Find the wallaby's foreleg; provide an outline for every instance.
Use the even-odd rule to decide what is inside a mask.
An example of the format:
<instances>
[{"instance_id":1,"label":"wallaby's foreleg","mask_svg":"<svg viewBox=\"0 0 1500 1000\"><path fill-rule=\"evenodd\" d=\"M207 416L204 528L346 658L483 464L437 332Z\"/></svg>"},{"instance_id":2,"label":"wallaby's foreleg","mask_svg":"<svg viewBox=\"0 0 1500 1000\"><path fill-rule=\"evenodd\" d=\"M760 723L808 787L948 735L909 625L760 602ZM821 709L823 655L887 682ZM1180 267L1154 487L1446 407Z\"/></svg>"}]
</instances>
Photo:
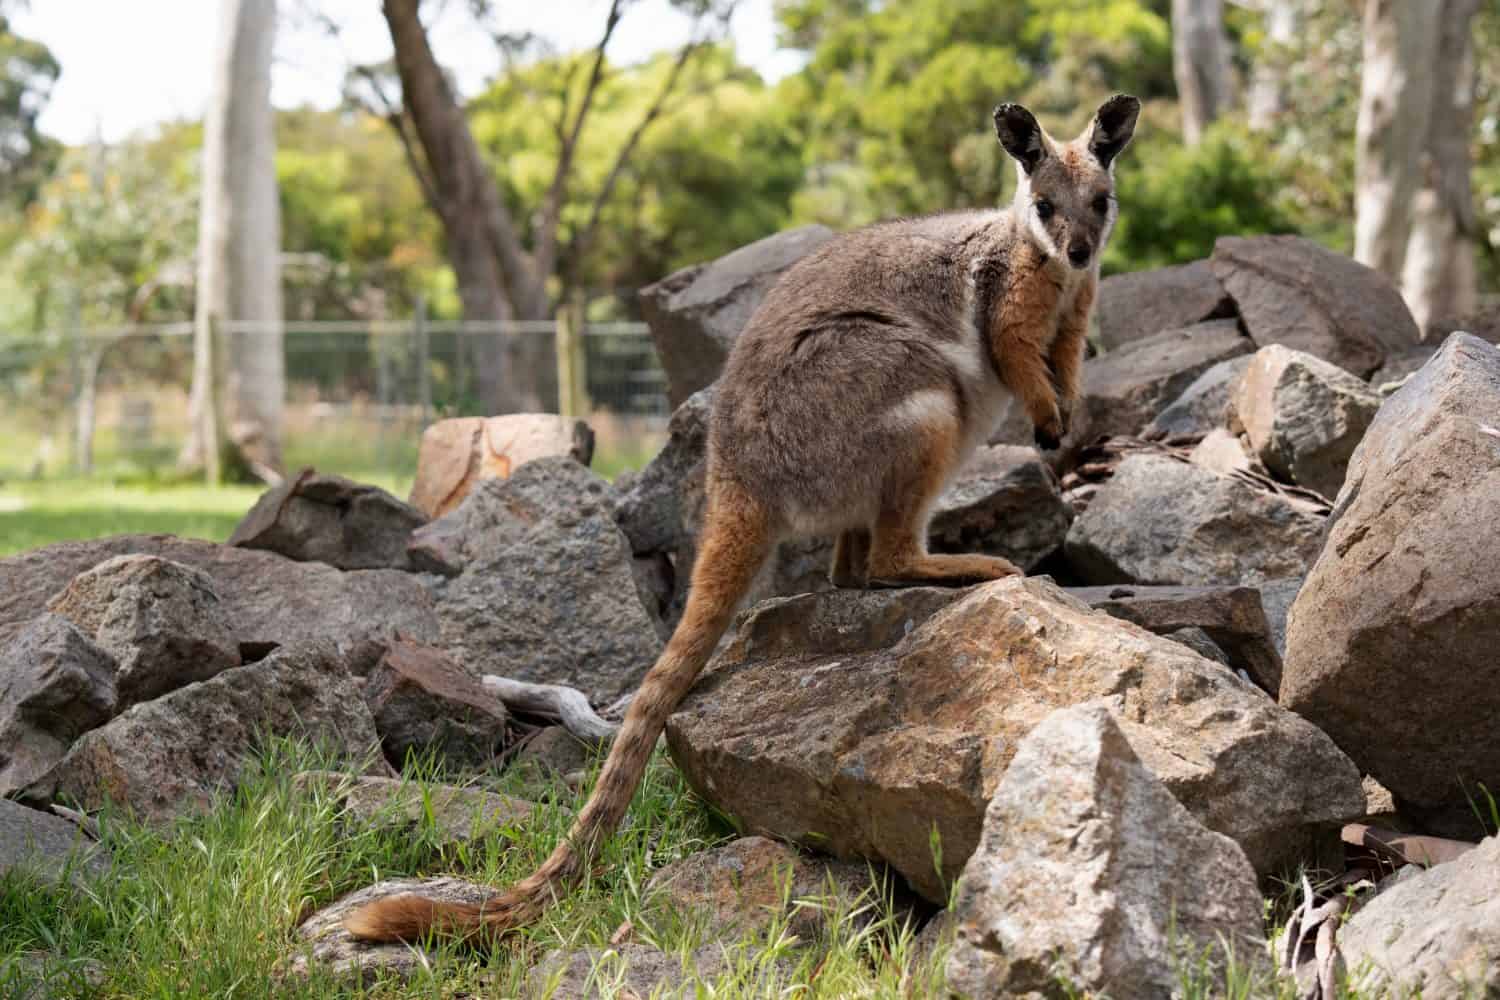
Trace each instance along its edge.
<instances>
[{"instance_id":1,"label":"wallaby's foreleg","mask_svg":"<svg viewBox=\"0 0 1500 1000\"><path fill-rule=\"evenodd\" d=\"M930 511L941 492L958 457L959 430L956 422L923 428L914 444L910 460L895 467L881 497L881 507L871 539L868 566L870 587L932 583L958 586L1022 573L1015 565L1003 558L979 554L930 554L927 549L927 530Z\"/></svg>"},{"instance_id":2,"label":"wallaby's foreleg","mask_svg":"<svg viewBox=\"0 0 1500 1000\"><path fill-rule=\"evenodd\" d=\"M870 541L870 532L866 529L853 529L841 533L836 539L830 569L830 580L835 587L857 589L865 587L867 582Z\"/></svg>"},{"instance_id":3,"label":"wallaby's foreleg","mask_svg":"<svg viewBox=\"0 0 1500 1000\"><path fill-rule=\"evenodd\" d=\"M1088 323L1094 296L1094 286L1092 280L1080 287L1072 303L1060 318L1058 332L1049 350L1049 360L1062 417L1062 431L1066 434L1078 401L1081 397L1082 368L1088 329Z\"/></svg>"}]
</instances>

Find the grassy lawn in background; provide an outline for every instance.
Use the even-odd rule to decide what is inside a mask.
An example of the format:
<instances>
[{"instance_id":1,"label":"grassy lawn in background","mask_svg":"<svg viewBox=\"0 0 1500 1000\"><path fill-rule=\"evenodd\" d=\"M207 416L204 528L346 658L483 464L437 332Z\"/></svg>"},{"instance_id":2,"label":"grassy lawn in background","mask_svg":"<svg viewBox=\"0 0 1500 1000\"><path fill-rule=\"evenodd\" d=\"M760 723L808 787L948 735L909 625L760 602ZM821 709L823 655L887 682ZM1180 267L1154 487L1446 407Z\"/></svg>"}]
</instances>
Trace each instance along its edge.
<instances>
[{"instance_id":1,"label":"grassy lawn in background","mask_svg":"<svg viewBox=\"0 0 1500 1000\"><path fill-rule=\"evenodd\" d=\"M68 477L33 479L2 472L19 466L0 460L0 557L59 541L88 539L123 533L168 533L223 542L264 489L250 484L211 488L194 481L171 481L154 477L154 470L113 456L101 454L98 475L88 478ZM324 435L308 434L293 440L287 450L287 469L294 472L308 466L379 486L404 500L410 491L415 467L415 446L396 450L370 445L349 432ZM623 472L643 467L659 449L661 438L613 438L600 435L592 467L599 475L612 480Z\"/></svg>"}]
</instances>

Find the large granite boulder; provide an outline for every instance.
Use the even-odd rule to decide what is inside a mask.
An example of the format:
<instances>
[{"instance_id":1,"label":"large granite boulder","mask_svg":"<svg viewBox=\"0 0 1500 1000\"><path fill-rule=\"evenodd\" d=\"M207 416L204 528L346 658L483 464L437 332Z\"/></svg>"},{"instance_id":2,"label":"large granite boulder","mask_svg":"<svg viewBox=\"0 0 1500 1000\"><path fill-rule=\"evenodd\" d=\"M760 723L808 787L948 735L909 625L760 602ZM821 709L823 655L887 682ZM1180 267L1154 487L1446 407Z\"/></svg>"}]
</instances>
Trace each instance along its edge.
<instances>
[{"instance_id":1,"label":"large granite boulder","mask_svg":"<svg viewBox=\"0 0 1500 1000\"><path fill-rule=\"evenodd\" d=\"M1395 286L1383 274L1299 236L1219 237L1211 261L1212 271L1233 299L1246 329L1258 347L1279 344L1312 354L1365 378L1380 367L1388 357L1418 343L1421 333Z\"/></svg>"},{"instance_id":2,"label":"large granite boulder","mask_svg":"<svg viewBox=\"0 0 1500 1000\"><path fill-rule=\"evenodd\" d=\"M232 669L132 708L79 739L61 761L24 790L23 797L33 802L65 801L91 811L111 802L144 820L162 822L211 806L216 796L232 790L261 739L296 736L357 763L369 762L378 751L378 741L370 714L336 646L328 640L281 648L261 662Z\"/></svg>"},{"instance_id":3,"label":"large granite boulder","mask_svg":"<svg viewBox=\"0 0 1500 1000\"><path fill-rule=\"evenodd\" d=\"M46 609L46 604L76 576L118 555L151 555L206 572L241 646L266 647L308 640L333 639L346 649L366 649L367 657L350 663L361 674L373 663L384 643L398 631L424 642L437 638L438 625L430 595L420 580L410 573L392 570L341 571L324 564L293 561L277 554L164 535L123 535L87 541L59 543L0 560L0 646Z\"/></svg>"},{"instance_id":4,"label":"large granite boulder","mask_svg":"<svg viewBox=\"0 0 1500 1000\"><path fill-rule=\"evenodd\" d=\"M957 995L977 1000L1016 995L1052 995L1062 983L1075 992L1120 997L1167 997L1181 984L1183 968L1198 970L1208 958L1221 974L1228 949L1241 965L1263 951L1262 904L1255 873L1241 848L1230 838L1206 829L1142 763L1107 707L1085 705L1053 712L1022 740L987 809L982 836L959 881L955 913L959 932L947 966L948 985Z\"/></svg>"},{"instance_id":5,"label":"large granite boulder","mask_svg":"<svg viewBox=\"0 0 1500 1000\"><path fill-rule=\"evenodd\" d=\"M406 545L411 532L428 520L425 514L377 487L307 469L264 493L227 540L229 545L275 552L299 561L319 561L341 569L408 569Z\"/></svg>"},{"instance_id":6,"label":"large granite boulder","mask_svg":"<svg viewBox=\"0 0 1500 1000\"><path fill-rule=\"evenodd\" d=\"M670 405L675 408L717 379L733 342L783 272L833 237L833 231L821 225L810 225L768 236L713 261L688 267L640 290L638 298L667 378Z\"/></svg>"},{"instance_id":7,"label":"large granite boulder","mask_svg":"<svg viewBox=\"0 0 1500 1000\"><path fill-rule=\"evenodd\" d=\"M1234 317L1234 305L1215 276L1207 260L1181 265L1110 276L1100 282L1096 307L1099 340L1105 351L1114 351L1130 343L1167 331L1188 327L1206 320Z\"/></svg>"},{"instance_id":8,"label":"large granite boulder","mask_svg":"<svg viewBox=\"0 0 1500 1000\"><path fill-rule=\"evenodd\" d=\"M1461 333L1450 338L1430 363L1382 406L1353 458L1330 520L1328 540L1291 608L1281 701L1314 722L1393 794L1406 812L1459 835L1478 831L1468 800L1479 782L1500 791L1500 740L1493 733L1500 700L1500 567L1488 532L1500 519L1500 349Z\"/></svg>"},{"instance_id":9,"label":"large granite boulder","mask_svg":"<svg viewBox=\"0 0 1500 1000\"><path fill-rule=\"evenodd\" d=\"M669 723L667 737L675 760L694 790L736 819L742 829L813 846L839 857L885 861L927 898L940 902L978 841L984 810L1021 738L1053 709L1107 697L1138 755L1202 823L1237 840L1262 873L1306 857L1327 840L1330 825L1359 814L1364 805L1359 772L1325 735L1219 665L1170 640L1093 611L1041 578L1012 578L966 590L843 591L773 600L756 607ZM940 869L935 867L934 836L939 842Z\"/></svg>"},{"instance_id":10,"label":"large granite boulder","mask_svg":"<svg viewBox=\"0 0 1500 1000\"><path fill-rule=\"evenodd\" d=\"M456 509L479 481L494 478L507 478L521 465L540 458L570 456L586 467L591 463L594 449L594 432L585 422L557 415L520 413L485 418L479 417L452 418L435 422L424 431L419 445L418 466L409 498L411 506L428 517L440 517Z\"/></svg>"},{"instance_id":11,"label":"large granite boulder","mask_svg":"<svg viewBox=\"0 0 1500 1000\"><path fill-rule=\"evenodd\" d=\"M59 761L78 737L108 720L116 711L115 660L60 615L44 614L22 630L0 653L0 795L8 794L29 783Z\"/></svg>"},{"instance_id":12,"label":"large granite boulder","mask_svg":"<svg viewBox=\"0 0 1500 1000\"><path fill-rule=\"evenodd\" d=\"M119 710L242 664L234 623L208 575L192 567L150 555L126 555L109 559L76 576L47 605L48 611L66 618L116 661L115 685Z\"/></svg>"},{"instance_id":13,"label":"large granite boulder","mask_svg":"<svg viewBox=\"0 0 1500 1000\"><path fill-rule=\"evenodd\" d=\"M1233 404L1236 418L1258 459L1275 475L1331 498L1336 495L1343 482L1348 461L1380 406L1382 398L1362 380L1329 363L1304 352L1273 344L1258 350L1237 387Z\"/></svg>"},{"instance_id":14,"label":"large granite boulder","mask_svg":"<svg viewBox=\"0 0 1500 1000\"><path fill-rule=\"evenodd\" d=\"M1318 555L1325 518L1319 507L1301 500L1257 488L1241 480L1165 456L1142 454L1128 456L1072 525L1065 545L1069 564L1089 584L1134 583L1193 585L1254 585L1260 581L1303 574Z\"/></svg>"},{"instance_id":15,"label":"large granite boulder","mask_svg":"<svg viewBox=\"0 0 1500 1000\"><path fill-rule=\"evenodd\" d=\"M630 547L613 519L616 496L609 484L569 457L530 461L507 479L482 480L458 509L417 531L411 544L423 563L446 573L432 585L442 637L437 644L472 673L497 675L530 682L563 684L583 690L596 704L607 704L633 689L660 652L661 641L637 591L632 572Z\"/></svg>"},{"instance_id":16,"label":"large granite boulder","mask_svg":"<svg viewBox=\"0 0 1500 1000\"><path fill-rule=\"evenodd\" d=\"M1500 896L1494 889L1500 882L1500 837L1489 837L1476 849L1452 861L1397 879L1353 915L1338 931L1338 944L1352 982L1358 983L1366 995L1420 996L1426 1000L1500 996Z\"/></svg>"}]
</instances>

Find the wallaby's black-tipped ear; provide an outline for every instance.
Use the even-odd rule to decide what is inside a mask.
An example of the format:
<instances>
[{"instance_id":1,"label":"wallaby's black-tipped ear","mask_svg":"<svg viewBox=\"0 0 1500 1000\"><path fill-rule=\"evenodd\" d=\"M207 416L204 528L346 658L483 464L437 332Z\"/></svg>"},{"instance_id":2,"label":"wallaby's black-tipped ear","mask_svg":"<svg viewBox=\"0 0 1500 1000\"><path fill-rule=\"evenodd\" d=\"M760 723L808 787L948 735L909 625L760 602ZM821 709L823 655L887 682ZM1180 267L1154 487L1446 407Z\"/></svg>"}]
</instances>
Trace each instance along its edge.
<instances>
[{"instance_id":1,"label":"wallaby's black-tipped ear","mask_svg":"<svg viewBox=\"0 0 1500 1000\"><path fill-rule=\"evenodd\" d=\"M1031 174L1046 155L1046 149L1041 129L1031 112L1019 104L1002 104L994 110L994 120L998 138L1003 148L1020 163L1027 174Z\"/></svg>"},{"instance_id":2,"label":"wallaby's black-tipped ear","mask_svg":"<svg viewBox=\"0 0 1500 1000\"><path fill-rule=\"evenodd\" d=\"M1102 165L1108 167L1114 158L1130 143L1140 108L1140 101L1131 95L1117 94L1104 102L1097 111L1089 131L1088 146Z\"/></svg>"}]
</instances>

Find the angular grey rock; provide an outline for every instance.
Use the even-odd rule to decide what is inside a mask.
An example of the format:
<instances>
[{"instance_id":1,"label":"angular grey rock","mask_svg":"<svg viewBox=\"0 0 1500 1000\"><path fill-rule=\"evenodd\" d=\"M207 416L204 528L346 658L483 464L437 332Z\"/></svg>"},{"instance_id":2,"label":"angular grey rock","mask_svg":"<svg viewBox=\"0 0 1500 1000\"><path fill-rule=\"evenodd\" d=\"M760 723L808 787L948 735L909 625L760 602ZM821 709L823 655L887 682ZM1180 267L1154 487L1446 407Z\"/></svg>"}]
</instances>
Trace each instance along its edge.
<instances>
[{"instance_id":1,"label":"angular grey rock","mask_svg":"<svg viewBox=\"0 0 1500 1000\"><path fill-rule=\"evenodd\" d=\"M612 518L616 498L609 484L570 458L542 458L523 465L509 479L480 481L458 509L418 531L413 544L440 539L445 564L458 575L437 580L432 587L442 634L438 644L469 671L538 683L563 684L581 689L596 704L605 704L633 689L659 653L662 643L635 587L629 546Z\"/></svg>"},{"instance_id":2,"label":"angular grey rock","mask_svg":"<svg viewBox=\"0 0 1500 1000\"><path fill-rule=\"evenodd\" d=\"M371 943L354 939L343 926L345 916L369 902L392 895L415 893L434 900L476 904L496 894L495 888L455 878L446 877L431 879L389 879L350 894L310 915L296 928L294 945L285 965L287 976L306 979L315 969L343 980L372 986L379 978L405 980L430 964L431 956L422 949L403 943Z\"/></svg>"},{"instance_id":3,"label":"angular grey rock","mask_svg":"<svg viewBox=\"0 0 1500 1000\"><path fill-rule=\"evenodd\" d=\"M211 579L200 570L151 555L128 555L111 558L78 575L47 605L48 611L65 617L116 661L117 710L151 699L191 683L204 680L242 663L234 624Z\"/></svg>"},{"instance_id":4,"label":"angular grey rock","mask_svg":"<svg viewBox=\"0 0 1500 1000\"><path fill-rule=\"evenodd\" d=\"M1292 605L1303 584L1303 576L1262 581L1258 586L1271 642L1280 657L1285 658L1288 616ZM1279 691L1279 686L1271 690Z\"/></svg>"},{"instance_id":5,"label":"angular grey rock","mask_svg":"<svg viewBox=\"0 0 1500 1000\"><path fill-rule=\"evenodd\" d=\"M39 803L65 800L87 810L100 809L109 800L147 821L159 823L209 807L217 795L232 790L261 737L297 737L322 746L347 760L363 763L378 752L378 740L367 708L333 643L326 641L281 648L260 662L230 670L134 707L79 739L61 761L24 791L26 800Z\"/></svg>"},{"instance_id":6,"label":"angular grey rock","mask_svg":"<svg viewBox=\"0 0 1500 1000\"><path fill-rule=\"evenodd\" d=\"M428 520L422 512L377 487L355 482L336 475L320 474L309 468L262 495L229 537L228 545L271 551L299 561L317 561L342 569L408 569L406 546L411 532Z\"/></svg>"},{"instance_id":7,"label":"angular grey rock","mask_svg":"<svg viewBox=\"0 0 1500 1000\"><path fill-rule=\"evenodd\" d=\"M510 720L504 705L483 689L479 677L437 649L400 639L393 642L365 680L364 693L387 759L400 768L412 753L420 758L430 754L452 767L484 767L505 746Z\"/></svg>"},{"instance_id":8,"label":"angular grey rock","mask_svg":"<svg viewBox=\"0 0 1500 1000\"><path fill-rule=\"evenodd\" d=\"M1364 809L1359 772L1325 735L1230 672L1174 642L1091 610L1042 578L1013 578L966 590L840 591L764 602L745 618L733 639L669 722L667 736L675 761L693 788L750 832L802 843L841 858L884 861L928 899L940 902L979 838L984 809L1020 739L1054 708L1111 697L1136 752L1200 822L1237 840L1262 873L1308 858L1337 840L1336 826ZM933 836L941 841L942 875L934 870Z\"/></svg>"},{"instance_id":9,"label":"angular grey rock","mask_svg":"<svg viewBox=\"0 0 1500 1000\"><path fill-rule=\"evenodd\" d=\"M1500 521L1500 350L1474 337L1453 335L1429 364L1384 404L1355 454L1330 519L1329 538L1291 609L1281 701L1317 724L1396 796L1404 814L1421 819L1431 832L1466 838L1479 830L1467 800L1478 782L1500 790L1500 741L1489 737L1500 702L1500 568L1488 531Z\"/></svg>"},{"instance_id":10,"label":"angular grey rock","mask_svg":"<svg viewBox=\"0 0 1500 1000\"><path fill-rule=\"evenodd\" d=\"M1233 299L1246 329L1258 347L1278 343L1313 355L1365 378L1381 366L1389 355L1403 352L1419 342L1419 330L1395 287L1383 275L1351 259L1297 236L1219 237L1211 261L1213 272Z\"/></svg>"},{"instance_id":11,"label":"angular grey rock","mask_svg":"<svg viewBox=\"0 0 1500 1000\"><path fill-rule=\"evenodd\" d=\"M655 871L646 887L648 905L662 908L687 921L702 921L708 938L741 938L762 932L780 917L790 932L806 940L829 928L836 917L847 917L863 904L871 903L884 894L868 866L806 856L793 846L752 835L684 858ZM798 905L799 901L811 901L812 905Z\"/></svg>"},{"instance_id":12,"label":"angular grey rock","mask_svg":"<svg viewBox=\"0 0 1500 1000\"><path fill-rule=\"evenodd\" d=\"M299 788L335 799L342 808L341 821L348 827L363 831L382 830L406 834L426 827L430 845L447 853L479 841L492 832L525 822L534 808L532 803L514 797L475 789L438 784L434 785L382 777L350 775L332 771L309 771L297 775L295 781Z\"/></svg>"},{"instance_id":13,"label":"angular grey rock","mask_svg":"<svg viewBox=\"0 0 1500 1000\"><path fill-rule=\"evenodd\" d=\"M207 574L241 645L284 645L306 640L334 639L343 649L364 649L367 661L353 660L350 667L362 675L378 657L383 644L398 630L420 641L432 642L439 631L430 596L421 581L412 574L391 570L341 571L320 563L300 563L276 554L163 535L122 535L88 541L59 543L0 560L0 645L45 609L46 603L76 576L113 557L132 554L152 555L200 569Z\"/></svg>"},{"instance_id":14,"label":"angular grey rock","mask_svg":"<svg viewBox=\"0 0 1500 1000\"><path fill-rule=\"evenodd\" d=\"M1100 343L1107 352L1166 331L1183 328L1207 320L1234 317L1234 304L1214 275L1208 260L1200 260L1188 264L1110 276L1100 282L1096 307Z\"/></svg>"},{"instance_id":15,"label":"angular grey rock","mask_svg":"<svg viewBox=\"0 0 1500 1000\"><path fill-rule=\"evenodd\" d=\"M1260 593L1254 588L1228 585L1197 587L1121 585L1113 586L1067 588L1066 593L1095 609L1169 638L1186 629L1200 630L1227 656L1229 665L1245 672L1263 689L1274 696L1279 689L1282 667Z\"/></svg>"},{"instance_id":16,"label":"angular grey rock","mask_svg":"<svg viewBox=\"0 0 1500 1000\"><path fill-rule=\"evenodd\" d=\"M1500 895L1493 890L1500 881L1500 838L1490 837L1462 857L1401 880L1361 907L1339 930L1337 942L1351 979L1372 995L1419 995L1427 1000L1500 996Z\"/></svg>"},{"instance_id":17,"label":"angular grey rock","mask_svg":"<svg viewBox=\"0 0 1500 1000\"><path fill-rule=\"evenodd\" d=\"M58 615L44 614L24 628L0 653L0 795L8 794L26 785L61 760L74 741L85 732L108 721L116 709L115 666L113 658L90 641L70 621Z\"/></svg>"},{"instance_id":18,"label":"angular grey rock","mask_svg":"<svg viewBox=\"0 0 1500 1000\"><path fill-rule=\"evenodd\" d=\"M668 380L668 399L674 408L717 379L730 347L764 297L786 269L833 237L833 231L821 225L809 225L763 238L714 261L688 267L640 290L639 301Z\"/></svg>"},{"instance_id":19,"label":"angular grey rock","mask_svg":"<svg viewBox=\"0 0 1500 1000\"><path fill-rule=\"evenodd\" d=\"M1389 356L1386 361L1369 379L1369 387L1383 397L1390 395L1400 384L1413 375L1431 359L1438 349L1438 343L1426 343Z\"/></svg>"},{"instance_id":20,"label":"angular grey rock","mask_svg":"<svg viewBox=\"0 0 1500 1000\"><path fill-rule=\"evenodd\" d=\"M1310 567L1320 548L1325 517L1314 505L1250 486L1234 478L1161 455L1129 455L1073 524L1066 543L1067 560L1081 578L1092 584L1135 583L1194 585L1231 584L1253 585L1261 581L1300 574Z\"/></svg>"},{"instance_id":21,"label":"angular grey rock","mask_svg":"<svg viewBox=\"0 0 1500 1000\"><path fill-rule=\"evenodd\" d=\"M44 884L56 886L66 879L76 882L84 877L103 873L109 866L108 856L104 849L90 841L72 824L55 816L32 809L7 799L0 799L0 878L13 871L23 871L38 879Z\"/></svg>"},{"instance_id":22,"label":"angular grey rock","mask_svg":"<svg viewBox=\"0 0 1500 1000\"><path fill-rule=\"evenodd\" d=\"M1227 667L1230 663L1228 655L1203 629L1196 627L1186 627L1165 634L1166 637L1187 647L1206 659L1222 664Z\"/></svg>"},{"instance_id":23,"label":"angular grey rock","mask_svg":"<svg viewBox=\"0 0 1500 1000\"><path fill-rule=\"evenodd\" d=\"M542 792L547 786L573 776L580 776L595 762L596 752L559 725L545 727L528 737L515 752L506 773L507 778L514 777L521 782L523 788L537 787Z\"/></svg>"},{"instance_id":24,"label":"angular grey rock","mask_svg":"<svg viewBox=\"0 0 1500 1000\"><path fill-rule=\"evenodd\" d=\"M1227 410L1233 390L1254 356L1245 354L1214 365L1203 372L1153 419L1141 436L1153 440L1199 440L1216 428L1225 426Z\"/></svg>"},{"instance_id":25,"label":"angular grey rock","mask_svg":"<svg viewBox=\"0 0 1500 1000\"><path fill-rule=\"evenodd\" d=\"M697 998L703 985L711 985L732 967L724 943L706 944L686 957L660 950L648 944L631 942L616 947L550 951L528 974L521 995L529 1000L614 1000L631 996L659 1000ZM752 992L757 984L735 982L750 995L775 995L771 992L760 994ZM785 962L773 962L765 975L774 976L775 967Z\"/></svg>"},{"instance_id":26,"label":"angular grey rock","mask_svg":"<svg viewBox=\"0 0 1500 1000\"><path fill-rule=\"evenodd\" d=\"M1082 410L1073 417L1078 426L1070 430L1070 437L1081 442L1105 436L1138 434L1169 404L1178 398L1201 374L1221 363L1254 351L1254 345L1241 333L1236 320L1215 320L1184 328L1164 331L1085 362Z\"/></svg>"},{"instance_id":27,"label":"angular grey rock","mask_svg":"<svg viewBox=\"0 0 1500 1000\"><path fill-rule=\"evenodd\" d=\"M949 987L958 995L979 1000L1010 995L1054 994L1061 982L1083 993L1123 997L1164 997L1174 994L1182 964L1197 965L1206 950L1222 964L1227 946L1240 963L1264 950L1262 903L1251 864L1236 842L1201 825L1142 763L1107 707L1080 706L1053 712L1022 740L986 811L983 834L960 879L955 911L959 934L947 966Z\"/></svg>"},{"instance_id":28,"label":"angular grey rock","mask_svg":"<svg viewBox=\"0 0 1500 1000\"><path fill-rule=\"evenodd\" d=\"M1309 488L1331 499L1342 486L1349 459L1380 406L1382 400L1364 381L1329 363L1304 352L1273 344L1258 350L1236 389L1233 404L1236 418L1261 462L1278 478Z\"/></svg>"}]
</instances>

